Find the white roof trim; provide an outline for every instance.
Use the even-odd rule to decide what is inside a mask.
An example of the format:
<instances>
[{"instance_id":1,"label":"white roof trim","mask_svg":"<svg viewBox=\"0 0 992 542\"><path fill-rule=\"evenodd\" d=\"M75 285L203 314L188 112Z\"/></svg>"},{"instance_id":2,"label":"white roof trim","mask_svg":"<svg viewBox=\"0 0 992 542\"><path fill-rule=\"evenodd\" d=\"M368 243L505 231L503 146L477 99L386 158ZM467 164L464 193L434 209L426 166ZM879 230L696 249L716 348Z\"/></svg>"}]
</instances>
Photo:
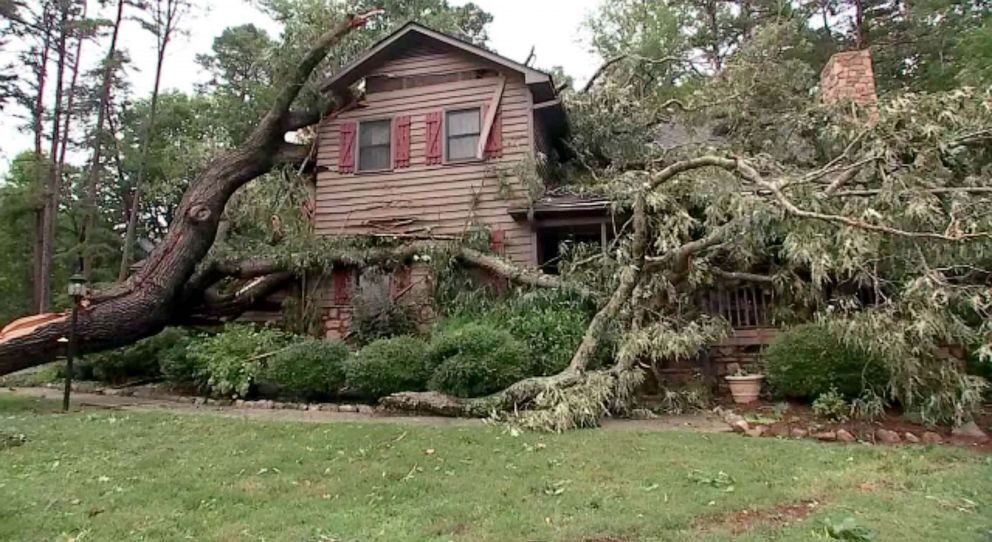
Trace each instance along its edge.
<instances>
[{"instance_id":1,"label":"white roof trim","mask_svg":"<svg viewBox=\"0 0 992 542\"><path fill-rule=\"evenodd\" d=\"M378 54L388 48L399 39L410 33L415 32L484 59L491 62L524 75L526 84L551 83L551 78L549 74L529 67L482 48L465 42L414 22L409 22L402 27L373 46L361 56L324 81L321 85L321 90L327 90L347 78Z\"/></svg>"}]
</instances>

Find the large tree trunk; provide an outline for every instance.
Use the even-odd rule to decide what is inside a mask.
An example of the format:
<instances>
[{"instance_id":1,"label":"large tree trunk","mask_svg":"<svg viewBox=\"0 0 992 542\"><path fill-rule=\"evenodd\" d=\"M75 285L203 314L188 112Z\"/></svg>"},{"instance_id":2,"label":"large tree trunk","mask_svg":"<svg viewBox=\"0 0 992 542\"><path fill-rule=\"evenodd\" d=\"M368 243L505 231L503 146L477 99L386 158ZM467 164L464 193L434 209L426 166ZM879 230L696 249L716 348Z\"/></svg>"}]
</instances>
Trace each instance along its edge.
<instances>
[{"instance_id":1,"label":"large tree trunk","mask_svg":"<svg viewBox=\"0 0 992 542\"><path fill-rule=\"evenodd\" d=\"M184 195L167 234L139 271L125 282L92 297L80 315L76 334L80 353L91 352L131 343L155 333L184 314L188 300L187 284L213 243L224 207L231 196L237 189L281 163L295 162L308 154L309 148L285 144L284 133L316 122L322 116L319 111L298 115L290 111L290 106L312 72L331 48L353 29L364 25L369 15L351 16L321 38L288 76L270 109L243 145L214 159L194 181ZM63 349L61 339L68 336L68 319L64 313L41 323L26 323L21 330L8 328L0 337L0 375L37 365L54 359Z\"/></svg>"}]
</instances>

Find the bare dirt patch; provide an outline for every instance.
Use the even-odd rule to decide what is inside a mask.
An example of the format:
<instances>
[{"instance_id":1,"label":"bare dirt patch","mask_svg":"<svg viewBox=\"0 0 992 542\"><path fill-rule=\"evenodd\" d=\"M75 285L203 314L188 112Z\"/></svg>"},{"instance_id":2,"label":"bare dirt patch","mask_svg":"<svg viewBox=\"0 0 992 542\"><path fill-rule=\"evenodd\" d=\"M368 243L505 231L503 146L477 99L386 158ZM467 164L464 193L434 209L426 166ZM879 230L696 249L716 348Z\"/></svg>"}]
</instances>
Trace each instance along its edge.
<instances>
[{"instance_id":1,"label":"bare dirt patch","mask_svg":"<svg viewBox=\"0 0 992 542\"><path fill-rule=\"evenodd\" d=\"M805 519L823 504L819 499L810 498L798 501L783 503L770 508L750 508L739 510L725 516L713 519L709 519L696 525L697 529L705 531L728 531L733 534L740 534L760 526L785 526Z\"/></svg>"}]
</instances>

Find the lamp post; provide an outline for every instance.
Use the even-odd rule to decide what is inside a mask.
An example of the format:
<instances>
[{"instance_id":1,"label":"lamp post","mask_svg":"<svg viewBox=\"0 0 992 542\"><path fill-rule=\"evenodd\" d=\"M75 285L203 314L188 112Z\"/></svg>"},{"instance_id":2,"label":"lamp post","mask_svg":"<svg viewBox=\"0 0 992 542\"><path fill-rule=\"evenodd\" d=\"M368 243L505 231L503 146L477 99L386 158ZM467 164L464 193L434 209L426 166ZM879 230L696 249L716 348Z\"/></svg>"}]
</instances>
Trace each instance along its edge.
<instances>
[{"instance_id":1,"label":"lamp post","mask_svg":"<svg viewBox=\"0 0 992 542\"><path fill-rule=\"evenodd\" d=\"M76 330L78 314L80 303L86 292L86 277L78 273L76 273L69 278L68 289L68 293L72 301L69 335L66 356L66 373L64 394L63 401L63 412L69 411L69 405L73 372L73 365L76 348Z\"/></svg>"}]
</instances>

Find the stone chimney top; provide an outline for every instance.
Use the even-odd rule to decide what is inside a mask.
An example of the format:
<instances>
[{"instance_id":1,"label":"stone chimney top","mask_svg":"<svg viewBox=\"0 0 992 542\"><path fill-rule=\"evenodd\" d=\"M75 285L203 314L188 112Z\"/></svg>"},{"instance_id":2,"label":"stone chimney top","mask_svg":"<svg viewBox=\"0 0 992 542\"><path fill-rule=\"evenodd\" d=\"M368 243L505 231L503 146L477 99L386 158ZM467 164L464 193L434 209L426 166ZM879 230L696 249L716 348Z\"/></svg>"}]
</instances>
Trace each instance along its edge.
<instances>
[{"instance_id":1,"label":"stone chimney top","mask_svg":"<svg viewBox=\"0 0 992 542\"><path fill-rule=\"evenodd\" d=\"M871 56L869 49L863 49L834 54L828 61L821 73L820 88L822 102L829 105L842 101L849 100L860 106L865 107L872 111L876 110L877 98Z\"/></svg>"}]
</instances>

